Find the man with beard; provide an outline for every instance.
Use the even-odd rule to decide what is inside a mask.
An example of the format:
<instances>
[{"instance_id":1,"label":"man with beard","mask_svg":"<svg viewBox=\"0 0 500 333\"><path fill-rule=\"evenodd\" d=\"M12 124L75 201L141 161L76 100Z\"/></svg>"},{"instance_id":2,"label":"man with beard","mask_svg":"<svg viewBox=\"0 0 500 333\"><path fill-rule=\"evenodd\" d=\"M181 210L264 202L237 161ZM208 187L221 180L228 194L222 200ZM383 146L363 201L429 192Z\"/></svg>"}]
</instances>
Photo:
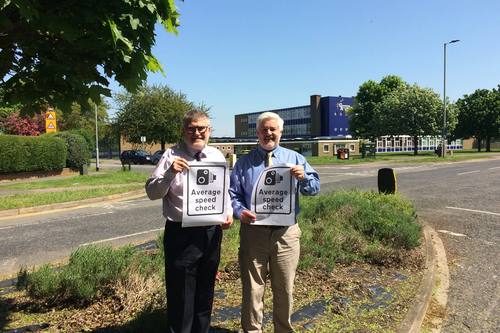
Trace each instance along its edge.
<instances>
[{"instance_id":1,"label":"man with beard","mask_svg":"<svg viewBox=\"0 0 500 333\"><path fill-rule=\"evenodd\" d=\"M189 170L189 163L196 160L225 162L225 158L220 151L207 145L210 134L209 116L200 110L191 110L184 116L182 130L185 142L166 150L152 174L146 183L146 190L148 197L152 200L163 198L163 214L166 219L164 239L165 269L165 274L167 298L167 324L169 333L208 333L210 329L211 315L213 303L215 281L220 258L220 249L222 237L222 230L230 227L233 221L230 203L227 208L227 219L224 224L215 226L181 227L183 203L183 169Z\"/></svg>"},{"instance_id":2,"label":"man with beard","mask_svg":"<svg viewBox=\"0 0 500 333\"><path fill-rule=\"evenodd\" d=\"M296 220L294 226L277 226L253 225L256 220L256 215L250 210L252 190L263 169L269 165L281 163L289 163L294 165L290 169L290 175L295 178L296 191L295 205L295 215L299 214L299 192L304 195L316 195L320 188L319 176L302 155L294 151L278 146L282 135L284 121L274 112L264 112L258 117L256 130L259 142L258 147L240 158L235 165L231 174L230 183L230 193L234 213L234 217L241 220L239 257L242 286L242 326L245 333L262 332L263 316L263 303L264 291L268 272L269 272L273 297L273 315L274 331L280 333L293 332L291 324L291 316L293 304L293 285L300 252L300 238L301 232Z\"/></svg>"}]
</instances>

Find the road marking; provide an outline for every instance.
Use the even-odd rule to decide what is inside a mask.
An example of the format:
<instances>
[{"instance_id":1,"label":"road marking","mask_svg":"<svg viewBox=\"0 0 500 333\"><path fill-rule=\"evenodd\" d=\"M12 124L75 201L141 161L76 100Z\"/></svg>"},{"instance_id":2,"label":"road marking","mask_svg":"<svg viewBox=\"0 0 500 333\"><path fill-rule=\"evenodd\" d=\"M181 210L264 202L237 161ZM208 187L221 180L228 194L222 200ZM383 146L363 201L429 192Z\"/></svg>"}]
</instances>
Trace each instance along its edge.
<instances>
[{"instance_id":1,"label":"road marking","mask_svg":"<svg viewBox=\"0 0 500 333\"><path fill-rule=\"evenodd\" d=\"M162 230L165 228L159 228L161 229L157 229L146 231L141 232L127 235L111 238L98 241L82 244L79 246L86 246L92 244L96 244L116 240L139 235L152 232L157 232Z\"/></svg>"},{"instance_id":2,"label":"road marking","mask_svg":"<svg viewBox=\"0 0 500 333\"><path fill-rule=\"evenodd\" d=\"M438 232L449 234L453 236L467 237L465 236L467 235L451 232L452 231L442 230L438 230Z\"/></svg>"},{"instance_id":3,"label":"road marking","mask_svg":"<svg viewBox=\"0 0 500 333\"><path fill-rule=\"evenodd\" d=\"M499 169L500 167L491 167L493 168L489 168L489 170Z\"/></svg>"},{"instance_id":4,"label":"road marking","mask_svg":"<svg viewBox=\"0 0 500 333\"><path fill-rule=\"evenodd\" d=\"M462 208L454 207L445 207L449 209L461 210L473 212L475 212L487 214L493 215L500 216L500 214L498 213L489 212L485 211L475 210Z\"/></svg>"},{"instance_id":5,"label":"road marking","mask_svg":"<svg viewBox=\"0 0 500 333\"><path fill-rule=\"evenodd\" d=\"M461 173L456 174L458 175L463 175L472 173L476 173L480 171L481 170L477 170L473 171Z\"/></svg>"}]
</instances>

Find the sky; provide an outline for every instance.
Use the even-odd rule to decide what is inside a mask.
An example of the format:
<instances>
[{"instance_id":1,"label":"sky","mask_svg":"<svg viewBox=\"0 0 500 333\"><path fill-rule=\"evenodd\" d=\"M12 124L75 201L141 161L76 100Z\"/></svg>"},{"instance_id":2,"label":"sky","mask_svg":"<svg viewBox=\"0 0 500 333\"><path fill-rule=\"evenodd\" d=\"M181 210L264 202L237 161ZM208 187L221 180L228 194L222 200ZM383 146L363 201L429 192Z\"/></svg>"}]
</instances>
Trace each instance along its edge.
<instances>
[{"instance_id":1,"label":"sky","mask_svg":"<svg viewBox=\"0 0 500 333\"><path fill-rule=\"evenodd\" d=\"M236 1L210 0L176 0L180 24L177 35L168 33L159 24L153 53L164 66L165 76L159 73L151 73L147 80L148 85L161 84L186 94L189 101L210 106L212 136L234 136L234 116L238 114L309 105L311 95L351 97L356 95L360 85L369 80L380 82L386 75L398 75L407 83L434 89L442 98L444 87L444 44L453 40L461 41L446 46L446 95L452 102L479 89L496 89L500 82L500 1L496 0L422 0L416 1L346 0L342 1L326 0L300 1L296 0ZM109 87L115 92L123 90L113 81Z\"/></svg>"}]
</instances>

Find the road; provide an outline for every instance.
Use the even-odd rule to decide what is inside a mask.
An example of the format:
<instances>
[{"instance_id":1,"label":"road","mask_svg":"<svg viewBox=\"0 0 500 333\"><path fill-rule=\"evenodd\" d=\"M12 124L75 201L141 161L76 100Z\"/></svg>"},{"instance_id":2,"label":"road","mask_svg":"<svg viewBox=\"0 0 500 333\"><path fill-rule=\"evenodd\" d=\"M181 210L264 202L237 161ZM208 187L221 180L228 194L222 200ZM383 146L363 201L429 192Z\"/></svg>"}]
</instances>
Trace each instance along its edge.
<instances>
[{"instance_id":1,"label":"road","mask_svg":"<svg viewBox=\"0 0 500 333\"><path fill-rule=\"evenodd\" d=\"M500 332L500 266L500 202L497 197L500 183L500 159L492 160L455 163L386 164L382 162L356 165L322 165L314 166L320 177L323 194L334 189L345 190L353 188L377 191L377 171L384 166L396 170L398 193L414 202L422 219L438 231L445 247L450 268L451 282L448 304L449 317L443 332ZM93 242L115 246L154 239L165 223L161 213L161 202L142 197L137 199L89 206L78 209L0 220L0 275L17 270L23 265L37 265L47 261L54 262L66 259L72 250L79 246ZM131 166L136 171L151 173L155 166ZM101 168L119 168L119 165L102 163Z\"/></svg>"}]
</instances>

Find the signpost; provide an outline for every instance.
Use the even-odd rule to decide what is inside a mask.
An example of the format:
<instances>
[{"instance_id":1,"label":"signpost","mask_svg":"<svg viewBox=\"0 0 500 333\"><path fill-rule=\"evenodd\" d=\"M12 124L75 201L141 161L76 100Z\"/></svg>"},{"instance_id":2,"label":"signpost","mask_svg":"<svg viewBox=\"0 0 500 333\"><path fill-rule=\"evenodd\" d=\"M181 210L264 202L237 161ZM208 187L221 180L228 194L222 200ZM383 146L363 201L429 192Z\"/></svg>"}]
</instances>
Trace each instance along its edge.
<instances>
[{"instance_id":1,"label":"signpost","mask_svg":"<svg viewBox=\"0 0 500 333\"><path fill-rule=\"evenodd\" d=\"M51 107L47 107L47 111L45 115L46 123L46 132L48 133L53 132L57 132L56 121L56 115L52 108Z\"/></svg>"},{"instance_id":2,"label":"signpost","mask_svg":"<svg viewBox=\"0 0 500 333\"><path fill-rule=\"evenodd\" d=\"M145 149L144 144L146 141L146 136L141 136L142 148L143 151Z\"/></svg>"}]
</instances>

